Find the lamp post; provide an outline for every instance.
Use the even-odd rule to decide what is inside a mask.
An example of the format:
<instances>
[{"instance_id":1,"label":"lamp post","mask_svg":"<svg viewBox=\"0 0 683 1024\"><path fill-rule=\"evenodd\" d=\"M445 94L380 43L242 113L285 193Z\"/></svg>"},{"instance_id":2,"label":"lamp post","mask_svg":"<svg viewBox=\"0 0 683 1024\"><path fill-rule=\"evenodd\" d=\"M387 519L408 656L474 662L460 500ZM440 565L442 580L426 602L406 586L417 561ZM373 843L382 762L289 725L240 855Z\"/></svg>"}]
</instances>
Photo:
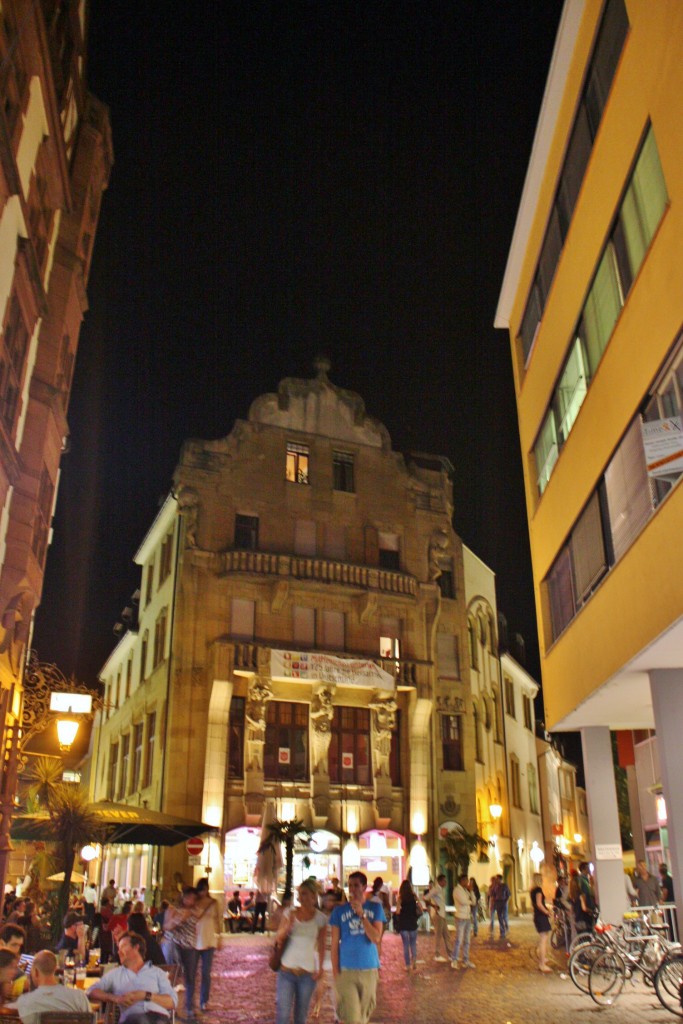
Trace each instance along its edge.
<instances>
[{"instance_id":1,"label":"lamp post","mask_svg":"<svg viewBox=\"0 0 683 1024\"><path fill-rule=\"evenodd\" d=\"M14 812L18 775L24 768L30 755L28 747L33 739L46 730L60 713L66 713L56 720L61 751L69 750L76 736L80 721L92 721L96 712L105 705L99 692L88 688L73 677L68 679L56 665L39 662L35 651L29 651L24 667L21 700L20 725L8 731L8 743L4 753L4 769L0 795L0 893L4 893L4 889L11 849L10 836L11 821Z\"/></svg>"}]
</instances>

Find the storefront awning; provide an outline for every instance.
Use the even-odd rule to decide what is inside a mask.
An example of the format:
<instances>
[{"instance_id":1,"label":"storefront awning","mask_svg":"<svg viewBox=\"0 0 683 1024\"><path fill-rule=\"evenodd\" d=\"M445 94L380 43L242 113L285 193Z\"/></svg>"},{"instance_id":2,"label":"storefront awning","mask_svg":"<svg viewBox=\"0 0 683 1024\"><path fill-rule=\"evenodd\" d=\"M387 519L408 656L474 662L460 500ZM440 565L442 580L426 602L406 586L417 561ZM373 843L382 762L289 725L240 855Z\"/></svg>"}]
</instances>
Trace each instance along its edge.
<instances>
[{"instance_id":1,"label":"storefront awning","mask_svg":"<svg viewBox=\"0 0 683 1024\"><path fill-rule=\"evenodd\" d=\"M92 805L91 809L102 830L102 837L99 841L105 844L121 843L172 846L201 834L218 831L213 827L202 822L195 821L140 807L106 801L100 801ZM13 818L10 833L14 840L50 840L49 830L50 820L48 813L33 814L18 814ZM45 825L45 832L41 835L41 824Z\"/></svg>"}]
</instances>

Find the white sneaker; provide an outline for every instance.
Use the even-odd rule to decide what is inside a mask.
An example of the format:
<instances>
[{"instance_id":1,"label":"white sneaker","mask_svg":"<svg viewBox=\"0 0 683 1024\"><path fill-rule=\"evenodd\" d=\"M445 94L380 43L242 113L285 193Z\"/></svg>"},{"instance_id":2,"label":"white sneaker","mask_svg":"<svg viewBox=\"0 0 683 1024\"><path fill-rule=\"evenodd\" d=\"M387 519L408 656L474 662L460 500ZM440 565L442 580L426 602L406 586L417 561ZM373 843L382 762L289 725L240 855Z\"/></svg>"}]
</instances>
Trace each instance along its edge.
<instances>
[{"instance_id":1,"label":"white sneaker","mask_svg":"<svg viewBox=\"0 0 683 1024\"><path fill-rule=\"evenodd\" d=\"M448 958L445 957L441 955L438 955L434 957L434 961L442 963L444 963L448 962Z\"/></svg>"},{"instance_id":2,"label":"white sneaker","mask_svg":"<svg viewBox=\"0 0 683 1024\"><path fill-rule=\"evenodd\" d=\"M460 966L459 962L456 960L452 960L451 963L451 968L455 970L459 970Z\"/></svg>"},{"instance_id":3,"label":"white sneaker","mask_svg":"<svg viewBox=\"0 0 683 1024\"><path fill-rule=\"evenodd\" d=\"M467 968L475 969L475 967L474 963L468 960L464 962L463 966Z\"/></svg>"}]
</instances>

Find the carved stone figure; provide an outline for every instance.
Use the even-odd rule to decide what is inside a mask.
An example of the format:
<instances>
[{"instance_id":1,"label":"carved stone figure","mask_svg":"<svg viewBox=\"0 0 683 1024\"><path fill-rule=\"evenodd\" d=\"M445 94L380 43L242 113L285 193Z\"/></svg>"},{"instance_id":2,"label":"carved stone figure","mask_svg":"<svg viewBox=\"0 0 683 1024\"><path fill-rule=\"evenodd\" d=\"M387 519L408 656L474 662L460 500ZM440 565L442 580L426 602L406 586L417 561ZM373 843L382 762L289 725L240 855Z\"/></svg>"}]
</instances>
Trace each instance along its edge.
<instances>
[{"instance_id":1,"label":"carved stone figure","mask_svg":"<svg viewBox=\"0 0 683 1024\"><path fill-rule=\"evenodd\" d=\"M195 489L187 486L181 486L178 490L176 495L180 514L185 518L185 532L186 546L189 548L196 548L196 537L199 506L199 495Z\"/></svg>"},{"instance_id":2,"label":"carved stone figure","mask_svg":"<svg viewBox=\"0 0 683 1024\"><path fill-rule=\"evenodd\" d=\"M333 700L335 688L326 683L314 692L310 707L310 716L312 724L312 756L313 774L327 773L328 767L328 753L331 736L331 725L334 713Z\"/></svg>"},{"instance_id":3,"label":"carved stone figure","mask_svg":"<svg viewBox=\"0 0 683 1024\"><path fill-rule=\"evenodd\" d=\"M430 539L428 551L428 566L429 580L433 583L442 573L441 559L445 557L448 553L450 545L450 539L448 531L444 528L438 528L433 531Z\"/></svg>"},{"instance_id":4,"label":"carved stone figure","mask_svg":"<svg viewBox=\"0 0 683 1024\"><path fill-rule=\"evenodd\" d=\"M376 691L369 705L373 712L373 724L374 730L373 749L375 764L375 776L389 776L389 762L391 746L391 736L396 724L396 718L397 704L392 692Z\"/></svg>"},{"instance_id":5,"label":"carved stone figure","mask_svg":"<svg viewBox=\"0 0 683 1024\"><path fill-rule=\"evenodd\" d=\"M272 688L270 682L256 677L250 687L245 712L247 727L247 768L251 771L263 771L263 748L265 739L266 721L266 704L272 697Z\"/></svg>"}]
</instances>

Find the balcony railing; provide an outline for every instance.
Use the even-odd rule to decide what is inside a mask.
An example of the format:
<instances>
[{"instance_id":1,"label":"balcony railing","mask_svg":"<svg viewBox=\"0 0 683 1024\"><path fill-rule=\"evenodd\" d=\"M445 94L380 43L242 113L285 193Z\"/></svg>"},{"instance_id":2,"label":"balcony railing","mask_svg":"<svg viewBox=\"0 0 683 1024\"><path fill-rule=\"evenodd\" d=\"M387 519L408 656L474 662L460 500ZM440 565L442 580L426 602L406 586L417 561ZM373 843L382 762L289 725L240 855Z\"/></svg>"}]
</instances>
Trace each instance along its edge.
<instances>
[{"instance_id":1,"label":"balcony railing","mask_svg":"<svg viewBox=\"0 0 683 1024\"><path fill-rule=\"evenodd\" d=\"M405 659L385 659L377 657L368 658L368 654L361 652L324 651L336 657L352 660L360 659L373 661L395 679L396 685L417 688L420 682L419 671L421 666L429 667L431 663ZM259 660L263 669L264 661L268 662L271 647L282 649L292 647L303 652L312 649L296 647L293 641L275 641L270 644L233 641L234 655L234 668L250 672L259 672Z\"/></svg>"},{"instance_id":2,"label":"balcony railing","mask_svg":"<svg viewBox=\"0 0 683 1024\"><path fill-rule=\"evenodd\" d=\"M340 584L358 588L413 596L417 594L418 585L415 577L406 573L334 560L296 555L287 555L248 550L231 550L210 555L211 568L220 575L239 572Z\"/></svg>"}]
</instances>

